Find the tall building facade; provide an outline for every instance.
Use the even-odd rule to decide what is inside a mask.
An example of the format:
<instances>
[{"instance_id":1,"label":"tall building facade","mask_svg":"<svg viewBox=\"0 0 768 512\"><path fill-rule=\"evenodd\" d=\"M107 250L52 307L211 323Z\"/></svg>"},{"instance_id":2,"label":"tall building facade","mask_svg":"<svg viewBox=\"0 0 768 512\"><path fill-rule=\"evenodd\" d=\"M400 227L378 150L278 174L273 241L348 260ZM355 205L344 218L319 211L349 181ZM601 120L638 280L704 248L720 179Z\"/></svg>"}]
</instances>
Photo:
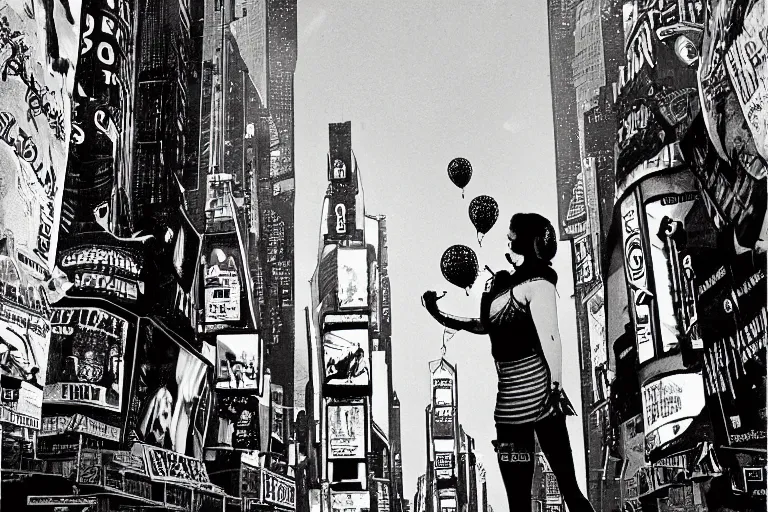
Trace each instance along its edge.
<instances>
[{"instance_id":1,"label":"tall building facade","mask_svg":"<svg viewBox=\"0 0 768 512\"><path fill-rule=\"evenodd\" d=\"M762 2L675 2L652 4L632 1L580 1L569 14L574 31L574 51L552 51L553 67L572 65L579 128L566 135L556 121L555 136L568 144L575 133L580 147L580 172L570 192L558 181L559 199L571 192L568 218L578 220L566 234L571 240L580 349L589 498L598 510L764 510L765 478L765 375L764 368L765 247L760 234L766 231L766 158L754 141L762 138L752 125L734 126L754 113L748 107L764 86L743 88L744 77L765 76L757 61L739 60L744 48L765 47L751 27L766 23ZM553 104L557 113L562 87L553 73ZM550 7L550 26L562 23L563 10ZM749 399L758 409L749 412L736 404ZM747 143L725 149L736 138Z\"/></svg>"},{"instance_id":2,"label":"tall building facade","mask_svg":"<svg viewBox=\"0 0 768 512\"><path fill-rule=\"evenodd\" d=\"M365 509L386 512L403 510L399 403L393 390L390 294L387 250L386 217L366 215L361 175L352 146L351 122L329 124L329 148L327 164L328 188L324 198L317 266L311 281L312 297L312 314L307 310L310 381L306 397L307 439L306 483L307 495L299 498L308 500L310 510Z\"/></svg>"}]
</instances>

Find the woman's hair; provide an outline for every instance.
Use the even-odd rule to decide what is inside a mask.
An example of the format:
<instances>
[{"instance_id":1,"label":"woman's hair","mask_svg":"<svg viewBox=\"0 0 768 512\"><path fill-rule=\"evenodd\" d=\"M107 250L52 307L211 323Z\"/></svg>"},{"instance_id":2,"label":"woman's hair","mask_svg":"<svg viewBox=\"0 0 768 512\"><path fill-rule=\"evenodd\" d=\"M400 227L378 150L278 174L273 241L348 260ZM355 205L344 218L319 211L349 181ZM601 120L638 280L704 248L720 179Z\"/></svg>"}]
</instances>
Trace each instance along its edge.
<instances>
[{"instance_id":1,"label":"woman's hair","mask_svg":"<svg viewBox=\"0 0 768 512\"><path fill-rule=\"evenodd\" d=\"M517 213L510 220L510 230L515 233L515 239L511 248L515 253L549 264L556 254L557 250L557 241L554 226L544 217L535 213Z\"/></svg>"}]
</instances>

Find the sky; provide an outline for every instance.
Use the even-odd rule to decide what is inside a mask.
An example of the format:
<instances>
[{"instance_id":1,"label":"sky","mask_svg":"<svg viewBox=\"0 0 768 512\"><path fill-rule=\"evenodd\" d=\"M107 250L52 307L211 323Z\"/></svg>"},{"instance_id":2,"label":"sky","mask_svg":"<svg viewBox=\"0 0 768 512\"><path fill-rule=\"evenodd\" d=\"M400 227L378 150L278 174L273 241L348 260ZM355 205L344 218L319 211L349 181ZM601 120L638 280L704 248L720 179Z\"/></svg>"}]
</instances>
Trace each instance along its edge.
<instances>
[{"instance_id":1,"label":"sky","mask_svg":"<svg viewBox=\"0 0 768 512\"><path fill-rule=\"evenodd\" d=\"M509 218L516 212L536 211L555 221L557 212L546 2L494 0L445 0L440 2L351 0L298 0L298 61L295 76L295 154L296 184L295 259L297 340L304 331L304 307L310 304L309 280L315 267L322 202L327 185L328 123L352 121L352 145L361 171L366 213L387 215L389 262L391 284L394 387L401 401L404 498L413 500L417 479L426 469L424 410L430 399L428 362L441 356L442 330L421 305L420 296L426 290L449 291L439 307L455 314L477 316L486 273L482 273L470 295L443 279L439 264L443 251L453 244L466 244L476 251L480 264L496 271L509 267L504 258ZM490 440L495 438L493 412L497 382L488 338L459 332L448 342L446 359L458 365L459 420L472 438L487 470L489 502L499 512L507 510L505 493ZM559 274L559 317L563 343L564 387L580 412L579 370L570 247L561 242L554 265ZM467 210L470 200L480 194L492 195L500 206L499 220L479 246ZM464 198L447 176L447 163L459 155L471 161L474 171ZM580 416L568 420L577 470L584 490L584 448ZM297 342L297 390L306 383L306 343Z\"/></svg>"}]
</instances>

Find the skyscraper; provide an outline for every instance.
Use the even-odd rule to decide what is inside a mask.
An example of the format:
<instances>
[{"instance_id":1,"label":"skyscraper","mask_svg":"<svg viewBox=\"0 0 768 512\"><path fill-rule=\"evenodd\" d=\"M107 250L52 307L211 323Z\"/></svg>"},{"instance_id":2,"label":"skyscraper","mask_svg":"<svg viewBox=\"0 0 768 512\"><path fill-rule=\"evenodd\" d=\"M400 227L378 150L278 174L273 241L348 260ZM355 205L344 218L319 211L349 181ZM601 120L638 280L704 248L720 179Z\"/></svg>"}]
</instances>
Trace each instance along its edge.
<instances>
[{"instance_id":1,"label":"skyscraper","mask_svg":"<svg viewBox=\"0 0 768 512\"><path fill-rule=\"evenodd\" d=\"M258 203L260 211L261 249L261 283L256 284L264 291L261 306L261 332L266 345L266 363L270 367L274 384L281 387L286 406L292 407L294 399L294 356L295 344L294 295L294 214L295 191L294 170L294 98L293 85L297 56L297 0L266 0L267 82L267 106L270 116L270 122L277 144L270 144L270 161L268 174L260 171ZM285 422L284 435L289 436L293 419L292 414L290 420Z\"/></svg>"}]
</instances>

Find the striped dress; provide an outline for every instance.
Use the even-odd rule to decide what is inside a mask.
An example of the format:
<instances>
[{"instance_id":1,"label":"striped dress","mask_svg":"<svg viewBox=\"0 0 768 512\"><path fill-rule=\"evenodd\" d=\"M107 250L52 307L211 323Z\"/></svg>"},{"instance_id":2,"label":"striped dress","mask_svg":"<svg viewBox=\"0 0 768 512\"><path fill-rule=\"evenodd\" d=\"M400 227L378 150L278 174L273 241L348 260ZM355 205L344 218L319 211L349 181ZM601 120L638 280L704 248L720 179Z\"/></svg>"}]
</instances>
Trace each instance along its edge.
<instances>
[{"instance_id":1,"label":"striped dress","mask_svg":"<svg viewBox=\"0 0 768 512\"><path fill-rule=\"evenodd\" d=\"M496 360L496 368L498 376L498 389L494 417L496 424L516 425L533 423L552 414L554 410L548 403L550 388L549 370L541 354L540 343L528 307L513 296L512 290L508 289L494 298L490 304L489 321L493 327L492 342L495 346L500 343L515 348L515 357L511 360Z\"/></svg>"}]
</instances>

